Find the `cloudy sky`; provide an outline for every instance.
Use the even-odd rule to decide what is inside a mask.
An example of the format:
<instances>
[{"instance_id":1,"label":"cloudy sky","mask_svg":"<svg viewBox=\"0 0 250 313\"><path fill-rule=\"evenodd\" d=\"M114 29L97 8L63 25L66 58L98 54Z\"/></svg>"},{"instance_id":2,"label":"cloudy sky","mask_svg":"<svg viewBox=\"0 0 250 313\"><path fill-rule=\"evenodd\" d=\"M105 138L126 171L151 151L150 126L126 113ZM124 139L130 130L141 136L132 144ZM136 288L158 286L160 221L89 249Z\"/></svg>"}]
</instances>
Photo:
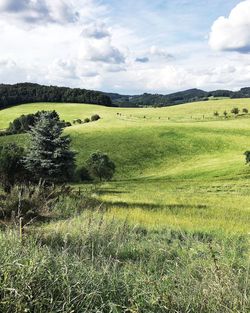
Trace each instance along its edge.
<instances>
[{"instance_id":1,"label":"cloudy sky","mask_svg":"<svg viewBox=\"0 0 250 313\"><path fill-rule=\"evenodd\" d=\"M27 81L64 86L79 87L130 94L147 92L156 93L165 93L192 88L201 88L206 90L221 89L238 89L245 86L250 86L250 0L241 1L237 0L115 0L0 0L0 83L13 83Z\"/></svg>"}]
</instances>

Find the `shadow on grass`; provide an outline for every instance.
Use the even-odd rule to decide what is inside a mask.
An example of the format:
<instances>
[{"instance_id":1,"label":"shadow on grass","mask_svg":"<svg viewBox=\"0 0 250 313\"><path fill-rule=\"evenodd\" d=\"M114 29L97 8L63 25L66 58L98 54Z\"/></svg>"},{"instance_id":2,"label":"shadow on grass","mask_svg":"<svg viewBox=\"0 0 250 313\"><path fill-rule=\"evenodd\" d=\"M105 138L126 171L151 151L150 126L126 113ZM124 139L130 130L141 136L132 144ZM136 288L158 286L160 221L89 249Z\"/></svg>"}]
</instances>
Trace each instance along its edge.
<instances>
[{"instance_id":1,"label":"shadow on grass","mask_svg":"<svg viewBox=\"0 0 250 313\"><path fill-rule=\"evenodd\" d=\"M201 209L206 209L209 207L206 205L195 205L175 204L168 204L162 205L151 203L139 203L141 202L130 203L119 201L114 202L110 201L106 201L102 203L108 208L113 207L115 207L113 206L120 208L129 208L127 209L134 208L139 208L149 210L161 210L168 209L172 210L179 209L188 209L192 208Z\"/></svg>"}]
</instances>

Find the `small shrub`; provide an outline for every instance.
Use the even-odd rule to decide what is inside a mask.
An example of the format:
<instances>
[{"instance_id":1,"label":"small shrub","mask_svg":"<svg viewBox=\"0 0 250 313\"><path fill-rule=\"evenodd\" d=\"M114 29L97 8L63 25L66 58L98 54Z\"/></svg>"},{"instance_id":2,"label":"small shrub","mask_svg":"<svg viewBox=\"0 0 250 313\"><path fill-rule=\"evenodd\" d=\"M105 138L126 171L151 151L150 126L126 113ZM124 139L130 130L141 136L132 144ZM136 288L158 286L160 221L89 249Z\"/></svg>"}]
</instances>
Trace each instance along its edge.
<instances>
[{"instance_id":1,"label":"small shrub","mask_svg":"<svg viewBox=\"0 0 250 313\"><path fill-rule=\"evenodd\" d=\"M96 121L100 119L100 116L97 114L91 116L91 121Z\"/></svg>"},{"instance_id":2,"label":"small shrub","mask_svg":"<svg viewBox=\"0 0 250 313\"><path fill-rule=\"evenodd\" d=\"M89 118L85 118L84 121L84 123L89 123L90 121L90 119Z\"/></svg>"},{"instance_id":3,"label":"small shrub","mask_svg":"<svg viewBox=\"0 0 250 313\"><path fill-rule=\"evenodd\" d=\"M73 124L82 124L82 120L80 119L75 119L73 122Z\"/></svg>"},{"instance_id":4,"label":"small shrub","mask_svg":"<svg viewBox=\"0 0 250 313\"><path fill-rule=\"evenodd\" d=\"M223 114L225 117L226 118L228 114L227 111L224 111Z\"/></svg>"},{"instance_id":5,"label":"small shrub","mask_svg":"<svg viewBox=\"0 0 250 313\"><path fill-rule=\"evenodd\" d=\"M232 109L231 112L232 114L237 115L239 114L240 110L236 107Z\"/></svg>"},{"instance_id":6,"label":"small shrub","mask_svg":"<svg viewBox=\"0 0 250 313\"><path fill-rule=\"evenodd\" d=\"M218 117L219 115L218 111L215 111L214 114L215 117Z\"/></svg>"},{"instance_id":7,"label":"small shrub","mask_svg":"<svg viewBox=\"0 0 250 313\"><path fill-rule=\"evenodd\" d=\"M243 108L242 112L243 110L243 113L247 114L248 113L248 109L247 108Z\"/></svg>"},{"instance_id":8,"label":"small shrub","mask_svg":"<svg viewBox=\"0 0 250 313\"><path fill-rule=\"evenodd\" d=\"M250 151L246 151L244 154L246 158L246 164L249 164L250 162Z\"/></svg>"}]
</instances>

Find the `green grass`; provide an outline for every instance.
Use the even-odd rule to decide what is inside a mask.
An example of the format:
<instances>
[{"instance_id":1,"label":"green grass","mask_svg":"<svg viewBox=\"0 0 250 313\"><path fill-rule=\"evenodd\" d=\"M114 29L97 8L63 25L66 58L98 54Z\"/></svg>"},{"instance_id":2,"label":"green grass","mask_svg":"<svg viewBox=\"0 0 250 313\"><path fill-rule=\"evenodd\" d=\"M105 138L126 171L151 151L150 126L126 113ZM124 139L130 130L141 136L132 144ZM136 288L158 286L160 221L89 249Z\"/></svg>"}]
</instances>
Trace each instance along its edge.
<instances>
[{"instance_id":1,"label":"green grass","mask_svg":"<svg viewBox=\"0 0 250 313\"><path fill-rule=\"evenodd\" d=\"M10 313L28 312L145 313L159 313L163 312L178 313L246 313L250 311L249 278L250 169L246 166L243 153L250 148L250 115L226 118L213 116L214 111L230 111L234 107L250 109L250 99L223 99L186 104L169 108L123 109L81 104L26 104L0 111L0 128L4 129L15 117L40 110L56 110L66 121L98 114L103 118L97 122L73 126L64 131L72 137L72 147L77 153L77 164L82 166L90 154L97 150L106 151L116 163L117 171L114 180L95 187L83 184L75 187L90 190L92 197L98 198L102 204L98 211L85 211L76 217L78 202L66 202L57 212L61 212L64 218L43 225L31 227L21 243L16 232L0 232L0 264L1 268L0 283L0 311ZM28 146L27 135L0 137L0 144L14 142Z\"/></svg>"},{"instance_id":2,"label":"green grass","mask_svg":"<svg viewBox=\"0 0 250 313\"><path fill-rule=\"evenodd\" d=\"M236 117L231 116L227 119L214 117L212 112L217 111L222 114L225 110L230 112L233 107L250 108L250 99L225 99L192 103L166 108L132 109L110 108L92 105L76 104L30 104L17 106L0 112L0 127L5 128L10 121L21 114L35 112L40 109L50 110L55 108L62 118L68 121L78 118L89 117L96 113L100 115L102 119L97 122L67 128L66 133L71 135L73 142L73 149L78 152L77 159L78 165L83 165L88 156L94 151L99 150L107 152L117 165L117 172L114 181L102 187L102 192L99 196L111 209L110 213L120 218L129 218L134 222L150 226L165 226L205 231L232 232L248 233L250 212L248 191L249 187L250 169L245 165L243 153L250 148L250 120L248 115ZM0 142L16 141L26 145L26 135L21 135L0 138ZM150 211L150 206L155 209Z\"/></svg>"}]
</instances>

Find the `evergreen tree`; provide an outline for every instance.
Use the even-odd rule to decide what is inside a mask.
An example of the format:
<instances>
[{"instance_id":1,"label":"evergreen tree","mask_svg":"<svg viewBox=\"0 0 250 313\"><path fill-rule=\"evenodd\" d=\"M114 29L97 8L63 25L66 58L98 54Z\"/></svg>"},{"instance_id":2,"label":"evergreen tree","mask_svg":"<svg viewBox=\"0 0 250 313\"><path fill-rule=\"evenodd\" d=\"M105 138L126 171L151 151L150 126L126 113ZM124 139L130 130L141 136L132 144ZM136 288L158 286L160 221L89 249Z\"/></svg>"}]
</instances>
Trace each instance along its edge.
<instances>
[{"instance_id":1,"label":"evergreen tree","mask_svg":"<svg viewBox=\"0 0 250 313\"><path fill-rule=\"evenodd\" d=\"M52 114L52 112L42 112L34 126L33 126L29 132L30 136L30 146L27 155L24 159L25 166L32 174L33 172L35 180L43 179L49 182L57 183L69 181L73 175L75 163L75 153L70 150L70 146L71 140L69 136L62 136L63 126L57 114Z\"/></svg>"}]
</instances>

